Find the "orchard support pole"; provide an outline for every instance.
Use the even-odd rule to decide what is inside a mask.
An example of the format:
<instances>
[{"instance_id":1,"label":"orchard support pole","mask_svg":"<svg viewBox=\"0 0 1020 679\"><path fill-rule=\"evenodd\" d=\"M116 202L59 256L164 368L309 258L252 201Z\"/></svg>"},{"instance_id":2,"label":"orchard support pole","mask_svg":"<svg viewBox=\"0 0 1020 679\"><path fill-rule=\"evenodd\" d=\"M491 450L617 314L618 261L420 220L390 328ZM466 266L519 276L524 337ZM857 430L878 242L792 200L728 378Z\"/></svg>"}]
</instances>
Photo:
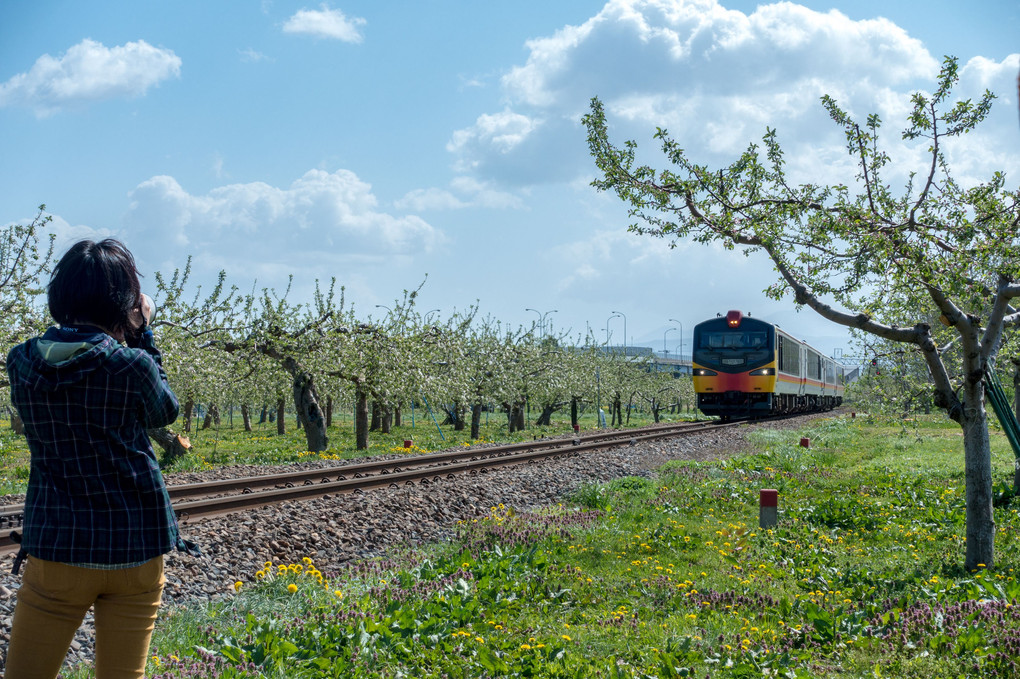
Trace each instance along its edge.
<instances>
[{"instance_id":1,"label":"orchard support pole","mask_svg":"<svg viewBox=\"0 0 1020 679\"><path fill-rule=\"evenodd\" d=\"M442 440L445 441L445 436L431 408L428 403L426 397L422 396L423 401L436 427L440 434Z\"/></svg>"}]
</instances>

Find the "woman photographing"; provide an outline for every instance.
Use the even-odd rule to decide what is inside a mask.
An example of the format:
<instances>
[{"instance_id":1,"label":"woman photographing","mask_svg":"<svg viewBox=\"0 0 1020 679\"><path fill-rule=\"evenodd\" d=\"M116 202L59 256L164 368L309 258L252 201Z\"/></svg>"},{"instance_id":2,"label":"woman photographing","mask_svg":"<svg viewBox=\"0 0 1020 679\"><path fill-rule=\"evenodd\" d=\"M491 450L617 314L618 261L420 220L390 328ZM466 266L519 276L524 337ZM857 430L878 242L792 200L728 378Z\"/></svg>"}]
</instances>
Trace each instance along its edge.
<instances>
[{"instance_id":1,"label":"woman photographing","mask_svg":"<svg viewBox=\"0 0 1020 679\"><path fill-rule=\"evenodd\" d=\"M24 423L31 456L21 549L14 569L25 559L23 579L17 597L4 675L9 679L54 679L76 632L89 608L94 608L96 679L142 678L164 584L163 555L173 549L198 552L181 538L159 466L145 429L169 425L177 419L179 405L168 384L149 324L152 302L142 294L133 255L119 242L108 238L98 243L86 240L74 244L55 266L48 288L48 310L58 325L11 350L6 361L12 401Z\"/></svg>"}]
</instances>

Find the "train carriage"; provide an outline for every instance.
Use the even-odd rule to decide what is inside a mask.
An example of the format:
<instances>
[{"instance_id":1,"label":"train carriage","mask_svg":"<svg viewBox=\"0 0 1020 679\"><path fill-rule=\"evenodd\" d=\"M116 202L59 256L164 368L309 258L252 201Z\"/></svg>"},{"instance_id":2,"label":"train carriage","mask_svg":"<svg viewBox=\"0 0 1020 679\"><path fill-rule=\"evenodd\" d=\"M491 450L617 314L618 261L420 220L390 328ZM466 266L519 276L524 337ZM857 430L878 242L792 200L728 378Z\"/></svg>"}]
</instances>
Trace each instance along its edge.
<instances>
[{"instance_id":1,"label":"train carriage","mask_svg":"<svg viewBox=\"0 0 1020 679\"><path fill-rule=\"evenodd\" d=\"M793 412L827 410L842 404L843 393L843 368L833 360L774 325L736 311L730 311L725 315L701 323L694 327L693 380L699 409L707 415L717 415L724 419L735 417L759 417Z\"/></svg>"}]
</instances>

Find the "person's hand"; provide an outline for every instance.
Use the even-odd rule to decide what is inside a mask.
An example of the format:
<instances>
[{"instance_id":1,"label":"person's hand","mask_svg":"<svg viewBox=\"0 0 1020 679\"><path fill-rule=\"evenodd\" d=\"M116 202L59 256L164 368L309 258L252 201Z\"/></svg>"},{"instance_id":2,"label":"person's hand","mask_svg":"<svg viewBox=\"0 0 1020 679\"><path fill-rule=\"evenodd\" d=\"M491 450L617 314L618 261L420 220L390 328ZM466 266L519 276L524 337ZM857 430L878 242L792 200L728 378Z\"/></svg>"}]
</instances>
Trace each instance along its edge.
<instances>
[{"instance_id":1,"label":"person's hand","mask_svg":"<svg viewBox=\"0 0 1020 679\"><path fill-rule=\"evenodd\" d=\"M147 326L152 315L153 309L153 303L150 297L143 292L139 306L132 310L129 315L129 321L132 330L138 331Z\"/></svg>"},{"instance_id":2,"label":"person's hand","mask_svg":"<svg viewBox=\"0 0 1020 679\"><path fill-rule=\"evenodd\" d=\"M141 313L144 321L141 327L145 327L149 325L154 309L154 304L152 299L146 294L142 293L141 298Z\"/></svg>"}]
</instances>

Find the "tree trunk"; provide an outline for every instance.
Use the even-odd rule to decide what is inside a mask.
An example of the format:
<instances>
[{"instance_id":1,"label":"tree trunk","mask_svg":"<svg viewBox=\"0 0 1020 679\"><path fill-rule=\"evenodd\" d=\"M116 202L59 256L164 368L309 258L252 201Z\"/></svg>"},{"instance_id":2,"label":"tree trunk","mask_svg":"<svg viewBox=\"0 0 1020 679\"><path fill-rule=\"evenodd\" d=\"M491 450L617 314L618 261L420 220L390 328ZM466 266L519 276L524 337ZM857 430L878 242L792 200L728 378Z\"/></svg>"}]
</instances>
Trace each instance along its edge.
<instances>
[{"instance_id":1,"label":"tree trunk","mask_svg":"<svg viewBox=\"0 0 1020 679\"><path fill-rule=\"evenodd\" d=\"M381 425L381 408L377 400L373 400L371 406L371 420L369 428L369 431L376 431L380 429Z\"/></svg>"},{"instance_id":2,"label":"tree trunk","mask_svg":"<svg viewBox=\"0 0 1020 679\"><path fill-rule=\"evenodd\" d=\"M464 416L466 409L464 405L458 402L454 405L455 411L454 431L463 431L465 428L465 420Z\"/></svg>"},{"instance_id":3,"label":"tree trunk","mask_svg":"<svg viewBox=\"0 0 1020 679\"><path fill-rule=\"evenodd\" d=\"M578 400L575 396L571 400L571 425L572 429L579 427L578 408Z\"/></svg>"},{"instance_id":4,"label":"tree trunk","mask_svg":"<svg viewBox=\"0 0 1020 679\"><path fill-rule=\"evenodd\" d=\"M175 434L170 428L155 428L146 430L150 440L159 445L163 450L163 454L160 461L160 467L165 468L171 466L175 461L188 453L191 447L190 443L186 437Z\"/></svg>"},{"instance_id":5,"label":"tree trunk","mask_svg":"<svg viewBox=\"0 0 1020 679\"><path fill-rule=\"evenodd\" d=\"M326 405L326 410L325 414L326 426L328 428L332 426L333 406L333 400L332 396L327 396Z\"/></svg>"},{"instance_id":6,"label":"tree trunk","mask_svg":"<svg viewBox=\"0 0 1020 679\"><path fill-rule=\"evenodd\" d=\"M221 423L220 412L218 406L214 404L210 408L210 412L212 413L213 419L215 426L219 427Z\"/></svg>"},{"instance_id":7,"label":"tree trunk","mask_svg":"<svg viewBox=\"0 0 1020 679\"><path fill-rule=\"evenodd\" d=\"M445 415L444 419L441 423L441 426L450 426L455 425L457 418L456 403L451 407L443 405L443 410Z\"/></svg>"},{"instance_id":8,"label":"tree trunk","mask_svg":"<svg viewBox=\"0 0 1020 679\"><path fill-rule=\"evenodd\" d=\"M203 423L201 427L202 430L205 430L211 427L213 423L213 410L211 406L207 408Z\"/></svg>"},{"instance_id":9,"label":"tree trunk","mask_svg":"<svg viewBox=\"0 0 1020 679\"><path fill-rule=\"evenodd\" d=\"M258 424L263 424L267 422L268 414L268 405L263 404L260 414L260 418L259 419Z\"/></svg>"},{"instance_id":10,"label":"tree trunk","mask_svg":"<svg viewBox=\"0 0 1020 679\"><path fill-rule=\"evenodd\" d=\"M402 404L398 403L393 412L393 425L397 427L402 426L402 414L401 412L402 408Z\"/></svg>"},{"instance_id":11,"label":"tree trunk","mask_svg":"<svg viewBox=\"0 0 1020 679\"><path fill-rule=\"evenodd\" d=\"M281 397L277 401L277 408L276 417L277 431L278 435L286 435L285 418L285 399Z\"/></svg>"},{"instance_id":12,"label":"tree trunk","mask_svg":"<svg viewBox=\"0 0 1020 679\"><path fill-rule=\"evenodd\" d=\"M470 438L473 440L480 438L480 423L482 412L482 407L481 403L475 403L471 409L471 419Z\"/></svg>"},{"instance_id":13,"label":"tree trunk","mask_svg":"<svg viewBox=\"0 0 1020 679\"><path fill-rule=\"evenodd\" d=\"M984 390L980 380L973 383L968 379L964 385L963 409L960 423L963 429L965 458L966 498L966 545L965 568L970 571L981 567L993 568L994 564L994 539L995 529L992 496L992 470L987 418L984 405Z\"/></svg>"},{"instance_id":14,"label":"tree trunk","mask_svg":"<svg viewBox=\"0 0 1020 679\"><path fill-rule=\"evenodd\" d=\"M524 413L524 403L517 403L515 404L504 404L507 413L508 423L508 433L513 433L517 431L523 431L525 428Z\"/></svg>"},{"instance_id":15,"label":"tree trunk","mask_svg":"<svg viewBox=\"0 0 1020 679\"><path fill-rule=\"evenodd\" d=\"M525 414L526 416L526 404L522 402L515 407L515 413L516 427L517 431L524 431L526 428Z\"/></svg>"},{"instance_id":16,"label":"tree trunk","mask_svg":"<svg viewBox=\"0 0 1020 679\"><path fill-rule=\"evenodd\" d=\"M242 404L241 409L244 431L248 432L252 432L251 414L250 407L246 404Z\"/></svg>"},{"instance_id":17,"label":"tree trunk","mask_svg":"<svg viewBox=\"0 0 1020 679\"><path fill-rule=\"evenodd\" d=\"M366 450L368 447L369 410L367 393L360 386L356 387L355 428L356 450Z\"/></svg>"},{"instance_id":18,"label":"tree trunk","mask_svg":"<svg viewBox=\"0 0 1020 679\"><path fill-rule=\"evenodd\" d=\"M543 411L535 423L537 426L549 426L551 423L551 415L555 412L556 408L554 405L548 404L543 407Z\"/></svg>"},{"instance_id":19,"label":"tree trunk","mask_svg":"<svg viewBox=\"0 0 1020 679\"><path fill-rule=\"evenodd\" d=\"M1014 388L1014 406L1016 418L1020 421L1020 361L1014 361L1014 368L1013 384Z\"/></svg>"},{"instance_id":20,"label":"tree trunk","mask_svg":"<svg viewBox=\"0 0 1020 679\"><path fill-rule=\"evenodd\" d=\"M327 450L329 442L327 437L325 419L319 405L313 377L293 364L288 371L292 376L293 395L296 406L298 422L303 428L306 439L307 450L314 452L321 452Z\"/></svg>"},{"instance_id":21,"label":"tree trunk","mask_svg":"<svg viewBox=\"0 0 1020 679\"><path fill-rule=\"evenodd\" d=\"M660 419L661 405L657 399L653 399L651 403L651 410L653 417L653 423L659 423Z\"/></svg>"},{"instance_id":22,"label":"tree trunk","mask_svg":"<svg viewBox=\"0 0 1020 679\"><path fill-rule=\"evenodd\" d=\"M191 433L193 411L194 413L194 402L192 398L188 398L185 403L184 412L184 433Z\"/></svg>"},{"instance_id":23,"label":"tree trunk","mask_svg":"<svg viewBox=\"0 0 1020 679\"><path fill-rule=\"evenodd\" d=\"M628 402L628 406L626 418L626 424L628 425L630 424L630 420L633 401L632 397Z\"/></svg>"},{"instance_id":24,"label":"tree trunk","mask_svg":"<svg viewBox=\"0 0 1020 679\"><path fill-rule=\"evenodd\" d=\"M14 434L19 435L24 435L25 431L23 421L15 408L8 407L10 418L11 428Z\"/></svg>"},{"instance_id":25,"label":"tree trunk","mask_svg":"<svg viewBox=\"0 0 1020 679\"><path fill-rule=\"evenodd\" d=\"M382 434L389 434L391 429L392 417L392 412L389 406L382 406L381 413L380 426Z\"/></svg>"}]
</instances>

